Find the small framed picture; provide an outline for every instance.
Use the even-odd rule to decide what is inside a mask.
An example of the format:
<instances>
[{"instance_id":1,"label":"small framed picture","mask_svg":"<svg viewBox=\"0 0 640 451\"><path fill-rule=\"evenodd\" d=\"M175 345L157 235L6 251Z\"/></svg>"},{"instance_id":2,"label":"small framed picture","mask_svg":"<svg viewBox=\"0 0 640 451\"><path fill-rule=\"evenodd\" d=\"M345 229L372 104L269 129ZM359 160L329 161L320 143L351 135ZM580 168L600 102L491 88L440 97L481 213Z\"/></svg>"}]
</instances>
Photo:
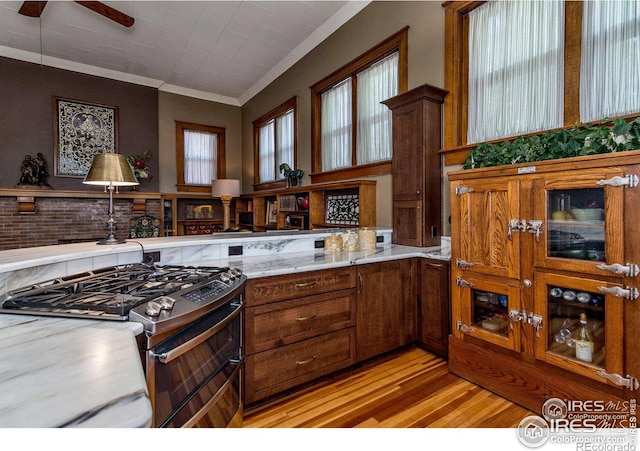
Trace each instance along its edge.
<instances>
[{"instance_id":1,"label":"small framed picture","mask_svg":"<svg viewBox=\"0 0 640 451\"><path fill-rule=\"evenodd\" d=\"M290 215L289 220L289 224L290 228L295 229L303 230L305 227L305 216L301 215Z\"/></svg>"},{"instance_id":2,"label":"small framed picture","mask_svg":"<svg viewBox=\"0 0 640 451\"><path fill-rule=\"evenodd\" d=\"M277 205L275 201L269 201L267 204L265 223L270 225L273 224L277 224Z\"/></svg>"}]
</instances>

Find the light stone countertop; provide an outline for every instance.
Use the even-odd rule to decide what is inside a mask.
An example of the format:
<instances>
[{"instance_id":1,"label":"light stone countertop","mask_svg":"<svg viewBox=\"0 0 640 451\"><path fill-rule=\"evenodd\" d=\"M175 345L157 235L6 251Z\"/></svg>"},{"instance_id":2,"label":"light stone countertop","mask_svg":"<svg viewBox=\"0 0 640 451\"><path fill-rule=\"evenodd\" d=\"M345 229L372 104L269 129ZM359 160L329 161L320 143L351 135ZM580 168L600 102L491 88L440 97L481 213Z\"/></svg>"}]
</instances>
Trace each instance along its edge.
<instances>
[{"instance_id":1,"label":"light stone countertop","mask_svg":"<svg viewBox=\"0 0 640 451\"><path fill-rule=\"evenodd\" d=\"M150 427L152 415L150 401L134 334L142 332L142 326L136 323L43 317L23 315L0 314L0 428L37 427Z\"/></svg>"},{"instance_id":2,"label":"light stone countertop","mask_svg":"<svg viewBox=\"0 0 640 451\"><path fill-rule=\"evenodd\" d=\"M142 326L136 323L41 317L24 315L0 314L0 427L143 427L151 425L151 410L144 375L134 335L142 333ZM322 250L305 250L286 237L269 236L272 242L265 244L264 236L241 237L232 233L233 239L223 240L226 246L240 244L245 250L245 255L220 257L224 252L212 252L209 260L203 251L197 264L239 267L249 278L253 278L417 257L450 260L450 242L443 237L442 246L426 248L393 245L388 238L374 250L332 253ZM140 253L138 244L133 243L105 248L91 244L72 245L71 254L113 254L119 259L118 252L130 253L133 245L139 259ZM63 245L30 250L40 268L38 274L43 277L48 266L64 260L61 256ZM0 268L30 267L18 258L26 252L0 251ZM170 248L177 240L142 240L146 250ZM201 238L184 238L177 241L194 249L209 243Z\"/></svg>"},{"instance_id":3,"label":"light stone countertop","mask_svg":"<svg viewBox=\"0 0 640 451\"><path fill-rule=\"evenodd\" d=\"M263 277L334 268L346 266L381 262L416 257L450 261L450 248L438 247L420 248L396 245L385 245L372 250L361 250L353 252L328 253L321 249L311 252L303 252L249 257L237 256L203 262L203 265L225 266L240 268L248 278Z\"/></svg>"}]
</instances>

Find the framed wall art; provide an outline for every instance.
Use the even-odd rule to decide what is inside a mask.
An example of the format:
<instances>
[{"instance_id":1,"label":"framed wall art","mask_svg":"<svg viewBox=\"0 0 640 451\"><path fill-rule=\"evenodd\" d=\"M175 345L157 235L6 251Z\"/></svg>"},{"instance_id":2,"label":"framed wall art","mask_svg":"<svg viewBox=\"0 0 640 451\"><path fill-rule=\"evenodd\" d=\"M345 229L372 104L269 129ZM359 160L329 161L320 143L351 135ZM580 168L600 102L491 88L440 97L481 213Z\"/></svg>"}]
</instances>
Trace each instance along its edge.
<instances>
[{"instance_id":1,"label":"framed wall art","mask_svg":"<svg viewBox=\"0 0 640 451\"><path fill-rule=\"evenodd\" d=\"M114 106L96 104L75 100L53 97L54 117L54 142L55 176L70 177L84 177L90 168L94 155L100 153L117 153L118 137L118 108Z\"/></svg>"},{"instance_id":2,"label":"framed wall art","mask_svg":"<svg viewBox=\"0 0 640 451\"><path fill-rule=\"evenodd\" d=\"M276 201L268 201L267 204L265 223L269 225L277 224L278 218L278 213Z\"/></svg>"}]
</instances>

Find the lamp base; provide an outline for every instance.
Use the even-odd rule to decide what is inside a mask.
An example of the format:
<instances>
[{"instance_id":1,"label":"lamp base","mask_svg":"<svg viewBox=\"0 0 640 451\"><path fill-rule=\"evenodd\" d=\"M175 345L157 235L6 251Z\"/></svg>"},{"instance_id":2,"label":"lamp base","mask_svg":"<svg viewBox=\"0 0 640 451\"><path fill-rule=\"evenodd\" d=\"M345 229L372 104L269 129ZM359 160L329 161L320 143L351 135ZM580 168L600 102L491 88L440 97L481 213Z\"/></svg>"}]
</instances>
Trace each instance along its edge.
<instances>
[{"instance_id":1,"label":"lamp base","mask_svg":"<svg viewBox=\"0 0 640 451\"><path fill-rule=\"evenodd\" d=\"M124 239L119 239L114 237L116 236L110 236L97 242L98 245L109 245L122 244L126 242L126 240Z\"/></svg>"}]
</instances>

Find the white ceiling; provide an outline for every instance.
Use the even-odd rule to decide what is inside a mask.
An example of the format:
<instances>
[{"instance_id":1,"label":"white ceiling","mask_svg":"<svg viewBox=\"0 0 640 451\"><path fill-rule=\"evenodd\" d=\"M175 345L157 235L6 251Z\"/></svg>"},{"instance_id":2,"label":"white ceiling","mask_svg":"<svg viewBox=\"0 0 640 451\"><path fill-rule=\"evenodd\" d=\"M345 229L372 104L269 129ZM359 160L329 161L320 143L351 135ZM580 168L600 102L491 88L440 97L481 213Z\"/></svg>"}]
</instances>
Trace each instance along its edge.
<instances>
[{"instance_id":1,"label":"white ceiling","mask_svg":"<svg viewBox=\"0 0 640 451\"><path fill-rule=\"evenodd\" d=\"M0 1L0 56L8 57L155 87L161 90L240 106L251 98L369 3L365 1L110 1L104 3L134 18L136 23L130 28L126 28L71 1L49 1L39 19L26 17L17 13L23 1Z\"/></svg>"}]
</instances>

